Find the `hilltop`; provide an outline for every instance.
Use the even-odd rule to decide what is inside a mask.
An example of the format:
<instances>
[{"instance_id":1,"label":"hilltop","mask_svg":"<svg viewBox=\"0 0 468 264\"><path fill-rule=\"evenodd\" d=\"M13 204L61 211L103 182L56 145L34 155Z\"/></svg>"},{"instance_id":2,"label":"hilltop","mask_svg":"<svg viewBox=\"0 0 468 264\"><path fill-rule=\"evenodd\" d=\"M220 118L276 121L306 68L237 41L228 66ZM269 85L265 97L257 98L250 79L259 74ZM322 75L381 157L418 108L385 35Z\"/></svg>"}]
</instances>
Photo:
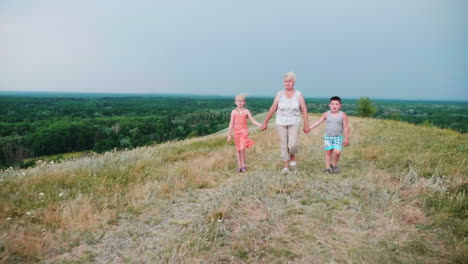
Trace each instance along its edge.
<instances>
[{"instance_id":1,"label":"hilltop","mask_svg":"<svg viewBox=\"0 0 468 264\"><path fill-rule=\"evenodd\" d=\"M235 173L236 163L234 145L226 142L226 132L126 151L108 152L58 164L44 163L28 170L6 170L1 173L0 249L3 264L40 261L48 263L156 263L160 262L179 263L244 263L328 263L468 263L468 201L467 197L468 169L467 159L468 135L431 127L425 127L394 121L350 117L351 145L345 148L341 163L342 174L323 175L322 126L307 135L301 134L297 171L286 175L280 173L279 146L275 130L260 131L252 129L251 138L257 142L247 153L248 173Z\"/></svg>"}]
</instances>

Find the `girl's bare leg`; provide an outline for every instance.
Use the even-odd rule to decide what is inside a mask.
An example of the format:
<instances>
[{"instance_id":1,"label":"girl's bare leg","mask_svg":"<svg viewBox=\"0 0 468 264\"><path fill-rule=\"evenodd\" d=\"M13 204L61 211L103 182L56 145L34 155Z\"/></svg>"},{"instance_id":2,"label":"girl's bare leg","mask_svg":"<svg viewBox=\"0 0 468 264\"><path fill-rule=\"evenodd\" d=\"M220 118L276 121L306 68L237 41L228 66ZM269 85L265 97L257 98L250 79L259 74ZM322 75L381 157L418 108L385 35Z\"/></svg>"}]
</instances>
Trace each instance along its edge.
<instances>
[{"instance_id":1,"label":"girl's bare leg","mask_svg":"<svg viewBox=\"0 0 468 264\"><path fill-rule=\"evenodd\" d=\"M241 152L242 151L238 151L236 152L237 156L238 168L241 168L242 167Z\"/></svg>"},{"instance_id":2,"label":"girl's bare leg","mask_svg":"<svg viewBox=\"0 0 468 264\"><path fill-rule=\"evenodd\" d=\"M241 168L245 167L245 157L246 159L245 153L245 149L244 149L240 151L241 163Z\"/></svg>"}]
</instances>

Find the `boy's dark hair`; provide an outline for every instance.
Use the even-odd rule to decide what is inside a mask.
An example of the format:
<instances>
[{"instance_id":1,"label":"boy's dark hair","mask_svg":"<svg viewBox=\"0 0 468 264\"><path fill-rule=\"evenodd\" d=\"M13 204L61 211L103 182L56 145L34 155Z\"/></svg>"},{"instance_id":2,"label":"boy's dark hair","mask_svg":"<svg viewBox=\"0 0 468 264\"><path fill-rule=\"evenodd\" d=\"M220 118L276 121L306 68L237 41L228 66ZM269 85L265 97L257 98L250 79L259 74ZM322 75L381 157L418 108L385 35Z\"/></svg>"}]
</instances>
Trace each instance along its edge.
<instances>
[{"instance_id":1,"label":"boy's dark hair","mask_svg":"<svg viewBox=\"0 0 468 264\"><path fill-rule=\"evenodd\" d=\"M337 96L334 96L330 98L330 102L333 101L339 101L340 105L342 103L341 100L341 98Z\"/></svg>"}]
</instances>

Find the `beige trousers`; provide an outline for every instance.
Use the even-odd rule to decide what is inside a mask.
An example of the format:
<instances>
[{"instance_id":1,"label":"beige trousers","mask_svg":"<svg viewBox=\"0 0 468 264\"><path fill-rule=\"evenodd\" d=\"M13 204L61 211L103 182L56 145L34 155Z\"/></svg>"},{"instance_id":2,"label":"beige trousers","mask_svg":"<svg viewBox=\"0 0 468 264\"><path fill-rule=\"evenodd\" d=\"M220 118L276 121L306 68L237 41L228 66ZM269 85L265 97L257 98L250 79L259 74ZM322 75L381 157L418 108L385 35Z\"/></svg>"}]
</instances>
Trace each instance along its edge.
<instances>
[{"instance_id":1,"label":"beige trousers","mask_svg":"<svg viewBox=\"0 0 468 264\"><path fill-rule=\"evenodd\" d=\"M298 139L300 127L300 123L296 124L290 125L280 125L276 124L278 136L279 136L280 142L281 159L284 161L288 161L290 160L290 156L291 154L295 155L297 153L298 149Z\"/></svg>"}]
</instances>

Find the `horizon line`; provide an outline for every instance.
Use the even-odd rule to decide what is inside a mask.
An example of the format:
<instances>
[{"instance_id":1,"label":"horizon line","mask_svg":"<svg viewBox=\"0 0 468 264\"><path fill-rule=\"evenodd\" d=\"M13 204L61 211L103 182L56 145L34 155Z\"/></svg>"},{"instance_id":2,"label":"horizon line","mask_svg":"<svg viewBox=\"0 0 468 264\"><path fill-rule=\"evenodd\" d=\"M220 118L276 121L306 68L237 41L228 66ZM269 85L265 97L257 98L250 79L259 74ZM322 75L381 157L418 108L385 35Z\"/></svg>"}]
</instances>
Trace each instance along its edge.
<instances>
[{"instance_id":1,"label":"horizon line","mask_svg":"<svg viewBox=\"0 0 468 264\"><path fill-rule=\"evenodd\" d=\"M75 94L92 95L98 96L99 95L122 96L141 96L147 95L160 96L187 96L210 97L217 97L228 98L236 95L203 94L185 93L168 93L132 92L87 92L65 91L0 91L0 95L5 94L25 94L30 93L47 94L66 94L71 95ZM461 102L463 103L468 102L468 98L466 99L455 98L447 99L426 99L390 98L377 97L363 96L357 97L340 97L346 99L356 100L362 97L368 97L375 100L387 100L410 101L424 101L447 102ZM321 96L313 97L305 96L305 99L328 99L331 97L325 97ZM256 96L248 96L254 98L274 98L274 96L260 95Z\"/></svg>"}]
</instances>

